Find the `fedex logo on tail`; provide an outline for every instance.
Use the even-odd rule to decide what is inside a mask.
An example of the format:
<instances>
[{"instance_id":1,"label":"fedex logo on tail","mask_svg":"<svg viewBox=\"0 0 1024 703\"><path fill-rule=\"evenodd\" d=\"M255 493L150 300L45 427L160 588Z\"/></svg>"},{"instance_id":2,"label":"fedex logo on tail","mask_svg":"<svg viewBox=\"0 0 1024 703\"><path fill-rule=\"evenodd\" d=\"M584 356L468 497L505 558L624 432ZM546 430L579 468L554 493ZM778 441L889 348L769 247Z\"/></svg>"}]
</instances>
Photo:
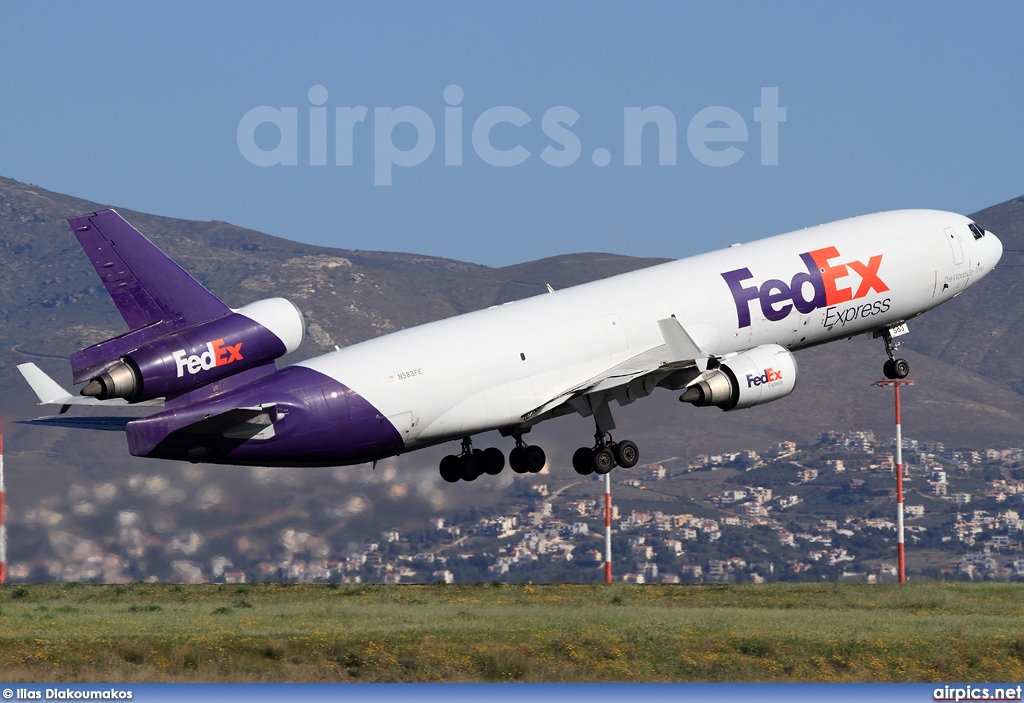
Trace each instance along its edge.
<instances>
[{"instance_id":1,"label":"fedex logo on tail","mask_svg":"<svg viewBox=\"0 0 1024 703\"><path fill-rule=\"evenodd\" d=\"M837 306L867 296L870 292L883 293L890 289L878 275L883 255L872 256L866 263L855 260L839 263L832 263L841 256L835 246L800 254L801 258L807 270L796 273L788 283L779 279L768 279L758 286L744 284L754 276L747 267L721 273L734 298L740 328L751 326L750 303L756 299L766 320L777 321L784 319L795 309L804 315L820 308Z\"/></svg>"},{"instance_id":2,"label":"fedex logo on tail","mask_svg":"<svg viewBox=\"0 0 1024 703\"><path fill-rule=\"evenodd\" d=\"M749 388L774 383L782 380L782 370L777 371L771 368L767 368L761 375L747 374L746 379Z\"/></svg>"},{"instance_id":3,"label":"fedex logo on tail","mask_svg":"<svg viewBox=\"0 0 1024 703\"><path fill-rule=\"evenodd\" d=\"M224 338L207 343L207 351L200 354L195 354L187 356L185 350L179 350L173 353L173 357L176 363L178 378L182 377L186 370L193 375L197 374L200 370L207 370L242 360L241 350L242 342L232 345L224 345Z\"/></svg>"}]
</instances>

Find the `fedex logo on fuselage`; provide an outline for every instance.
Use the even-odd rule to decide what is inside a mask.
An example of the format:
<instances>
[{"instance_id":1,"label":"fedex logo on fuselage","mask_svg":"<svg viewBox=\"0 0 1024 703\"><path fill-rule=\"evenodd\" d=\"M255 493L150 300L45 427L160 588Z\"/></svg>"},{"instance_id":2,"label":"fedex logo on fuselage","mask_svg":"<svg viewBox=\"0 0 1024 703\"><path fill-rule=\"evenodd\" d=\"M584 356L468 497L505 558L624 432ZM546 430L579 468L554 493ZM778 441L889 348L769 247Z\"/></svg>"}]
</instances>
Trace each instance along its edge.
<instances>
[{"instance_id":1,"label":"fedex logo on fuselage","mask_svg":"<svg viewBox=\"0 0 1024 703\"><path fill-rule=\"evenodd\" d=\"M890 289L879 277L878 272L883 258L881 254L871 257L867 263L854 260L841 263L831 263L841 256L835 246L799 254L807 270L796 273L788 283L778 279L765 280L760 286L743 284L754 276L747 267L721 273L734 298L740 328L751 326L750 303L758 299L763 316L770 321L783 320L795 308L804 315L822 307L834 306L867 296L869 292L883 293ZM859 277L859 283L852 275Z\"/></svg>"},{"instance_id":2,"label":"fedex logo on fuselage","mask_svg":"<svg viewBox=\"0 0 1024 703\"><path fill-rule=\"evenodd\" d=\"M225 345L222 338L206 344L207 351L200 354L195 354L187 356L185 350L179 350L172 353L176 364L178 378L182 377L186 370L193 375L197 374L200 370L207 370L241 360L243 358L240 352L242 342L232 345Z\"/></svg>"}]
</instances>

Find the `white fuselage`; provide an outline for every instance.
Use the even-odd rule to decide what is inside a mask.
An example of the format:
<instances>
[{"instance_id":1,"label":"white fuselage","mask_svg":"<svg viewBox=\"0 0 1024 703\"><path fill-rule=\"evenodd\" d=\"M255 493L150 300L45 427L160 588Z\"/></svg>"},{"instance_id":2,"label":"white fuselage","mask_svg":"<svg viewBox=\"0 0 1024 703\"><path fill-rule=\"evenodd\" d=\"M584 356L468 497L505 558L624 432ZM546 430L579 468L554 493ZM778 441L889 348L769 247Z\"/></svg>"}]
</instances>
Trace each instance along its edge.
<instances>
[{"instance_id":1,"label":"white fuselage","mask_svg":"<svg viewBox=\"0 0 1024 703\"><path fill-rule=\"evenodd\" d=\"M669 353L658 321L674 316L700 348L719 357L760 345L778 344L792 350L895 325L954 297L990 271L1001 256L1001 244L990 232L977 240L968 227L970 219L954 213L925 210L903 210L853 218L724 249L396 332L299 363L345 384L370 402L398 428L408 449L516 425L538 410L632 358ZM816 251L829 301L806 312L814 296L805 256ZM744 290L739 303L724 274L746 268L748 274L733 275Z\"/></svg>"}]
</instances>

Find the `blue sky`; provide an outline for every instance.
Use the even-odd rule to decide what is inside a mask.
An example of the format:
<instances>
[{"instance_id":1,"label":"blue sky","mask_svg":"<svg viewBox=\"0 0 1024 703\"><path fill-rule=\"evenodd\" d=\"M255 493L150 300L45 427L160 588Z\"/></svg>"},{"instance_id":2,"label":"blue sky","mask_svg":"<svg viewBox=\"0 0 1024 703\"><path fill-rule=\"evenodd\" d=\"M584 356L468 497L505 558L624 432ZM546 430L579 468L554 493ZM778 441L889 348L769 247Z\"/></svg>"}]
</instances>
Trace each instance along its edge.
<instances>
[{"instance_id":1,"label":"blue sky","mask_svg":"<svg viewBox=\"0 0 1024 703\"><path fill-rule=\"evenodd\" d=\"M335 247L410 251L500 266L578 250L674 258L865 212L906 207L931 207L967 213L1024 193L1024 44L1018 40L1024 9L1020 3L728 3L261 3L245 2L150 4L97 2L88 4L5 3L0 6L0 175L100 202L174 217L223 220L283 237ZM296 165L254 166L239 146L239 123L259 106L296 109ZM705 143L707 150L739 149L743 154L731 166L707 166L687 142L693 120L709 107L743 122L747 139ZM660 165L657 126L644 127L640 166L626 165L625 111L659 105L676 120L675 164ZM409 123L387 128L387 107L415 109L434 126L435 143L416 166L393 166L391 185L374 185L382 158L395 160L425 137ZM492 107L515 107L530 120L519 126L499 122L485 134L494 150L525 149L529 154L518 166L493 166L474 148L473 127ZM778 165L762 164L762 125L754 119L764 88L776 88L787 119L778 125ZM446 87L462 89L462 165L446 165ZM352 130L352 165L336 164L336 108L366 106L368 116ZM310 165L310 89L319 85L326 123L325 166ZM575 111L579 119L555 133L543 126L544 113L561 105ZM251 131L251 143L273 154L280 128L267 122ZM579 155L560 153L565 166L550 165L540 154L562 152L566 130L579 142ZM608 165L594 165L596 149L607 149Z\"/></svg>"}]
</instances>

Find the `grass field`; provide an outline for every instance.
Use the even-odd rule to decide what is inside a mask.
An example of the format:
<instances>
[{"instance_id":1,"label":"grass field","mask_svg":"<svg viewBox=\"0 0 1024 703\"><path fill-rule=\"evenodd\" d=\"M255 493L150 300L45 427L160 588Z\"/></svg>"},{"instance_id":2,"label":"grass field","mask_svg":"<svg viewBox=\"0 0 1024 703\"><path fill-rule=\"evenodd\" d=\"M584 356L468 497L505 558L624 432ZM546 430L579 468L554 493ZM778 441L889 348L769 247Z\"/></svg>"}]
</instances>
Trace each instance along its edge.
<instances>
[{"instance_id":1,"label":"grass field","mask_svg":"<svg viewBox=\"0 0 1024 703\"><path fill-rule=\"evenodd\" d=\"M8 681L886 681L1024 681L1024 587L1013 584L922 583L905 586L809 584L710 586L551 585L299 586L44 585L0 588L0 679Z\"/></svg>"}]
</instances>

